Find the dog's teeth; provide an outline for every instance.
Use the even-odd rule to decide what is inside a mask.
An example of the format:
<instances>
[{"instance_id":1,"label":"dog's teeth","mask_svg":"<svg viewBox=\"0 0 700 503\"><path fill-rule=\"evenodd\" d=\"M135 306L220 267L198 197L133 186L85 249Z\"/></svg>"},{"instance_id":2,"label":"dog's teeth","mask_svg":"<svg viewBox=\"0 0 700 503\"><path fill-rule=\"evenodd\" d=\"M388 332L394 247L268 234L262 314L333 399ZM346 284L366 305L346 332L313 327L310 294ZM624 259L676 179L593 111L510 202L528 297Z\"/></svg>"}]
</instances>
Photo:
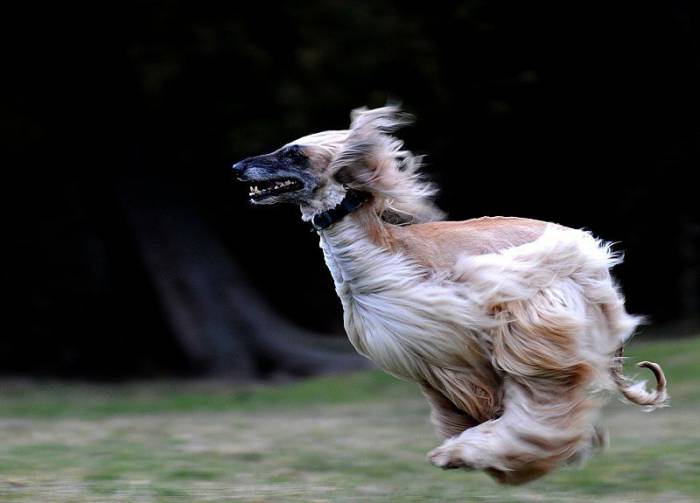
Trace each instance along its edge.
<instances>
[{"instance_id":1,"label":"dog's teeth","mask_svg":"<svg viewBox=\"0 0 700 503\"><path fill-rule=\"evenodd\" d=\"M288 179L276 181L262 188L257 187L259 186L253 185L249 186L249 196L258 195L256 196L262 195L295 185L297 183L295 180Z\"/></svg>"}]
</instances>

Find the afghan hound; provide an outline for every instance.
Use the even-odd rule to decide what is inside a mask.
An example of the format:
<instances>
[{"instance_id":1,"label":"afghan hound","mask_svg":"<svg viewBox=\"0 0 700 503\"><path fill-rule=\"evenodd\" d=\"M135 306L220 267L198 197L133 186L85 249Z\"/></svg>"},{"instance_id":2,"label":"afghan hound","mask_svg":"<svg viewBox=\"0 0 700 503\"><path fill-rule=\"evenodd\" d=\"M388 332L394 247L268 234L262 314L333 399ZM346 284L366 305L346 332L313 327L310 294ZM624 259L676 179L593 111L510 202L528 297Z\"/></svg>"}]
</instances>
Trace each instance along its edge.
<instances>
[{"instance_id":1,"label":"afghan hound","mask_svg":"<svg viewBox=\"0 0 700 503\"><path fill-rule=\"evenodd\" d=\"M392 104L381 108L353 110L349 129L306 135L271 153L246 159L232 166L238 179L250 184L250 201L255 204L294 203L300 205L302 218L314 227L344 310L344 325L350 341L357 351L394 376L417 383L429 402L432 422L444 441L427 456L439 468L484 469L502 483L517 484L538 478L566 462L584 459L603 439L594 422L607 391L618 390L629 400L650 410L666 404L666 380L659 364L640 362L654 373L658 384L653 392L646 391L643 382L634 383L622 375L622 348L641 320L625 312L624 299L609 270L622 260L607 244L584 231L542 221L511 217L487 217L458 222L442 220L443 214L432 202L437 189L420 175L421 158L406 150L393 133L412 119Z\"/></svg>"}]
</instances>

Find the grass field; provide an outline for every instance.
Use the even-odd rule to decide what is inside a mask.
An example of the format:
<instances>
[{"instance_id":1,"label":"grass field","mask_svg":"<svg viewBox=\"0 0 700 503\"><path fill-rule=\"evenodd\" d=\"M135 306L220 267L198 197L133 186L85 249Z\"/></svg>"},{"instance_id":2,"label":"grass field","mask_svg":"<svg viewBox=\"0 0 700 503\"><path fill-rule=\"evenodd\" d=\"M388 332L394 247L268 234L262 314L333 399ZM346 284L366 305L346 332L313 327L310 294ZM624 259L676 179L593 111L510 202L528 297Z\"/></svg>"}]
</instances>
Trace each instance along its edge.
<instances>
[{"instance_id":1,"label":"grass field","mask_svg":"<svg viewBox=\"0 0 700 503\"><path fill-rule=\"evenodd\" d=\"M281 386L236 389L227 384L207 382L153 382L103 386L41 382L2 382L0 392L0 501L77 502L245 501L250 502L368 502L535 501L556 502L589 501L687 502L700 500L700 337L672 341L632 344L627 353L633 361L649 359L662 363L669 377L672 407L646 414L636 406L611 403L602 419L611 432L611 446L581 469L571 467L529 485L513 488L498 486L484 474L439 470L425 462L425 453L437 444L424 402L415 387L376 372L310 380Z\"/></svg>"}]
</instances>

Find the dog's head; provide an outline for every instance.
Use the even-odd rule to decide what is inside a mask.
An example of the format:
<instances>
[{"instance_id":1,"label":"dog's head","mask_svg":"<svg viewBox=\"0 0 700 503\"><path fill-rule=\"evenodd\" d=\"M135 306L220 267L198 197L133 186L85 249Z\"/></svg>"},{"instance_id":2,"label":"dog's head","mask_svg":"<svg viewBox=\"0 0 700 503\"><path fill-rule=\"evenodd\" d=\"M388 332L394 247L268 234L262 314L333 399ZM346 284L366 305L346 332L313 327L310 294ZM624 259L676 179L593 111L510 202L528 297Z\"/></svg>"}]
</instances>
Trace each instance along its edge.
<instances>
[{"instance_id":1,"label":"dog's head","mask_svg":"<svg viewBox=\"0 0 700 503\"><path fill-rule=\"evenodd\" d=\"M380 215L395 222L413 222L439 219L443 214L432 204L432 197L436 192L434 186L422 180L418 171L421 159L402 149L403 143L390 133L410 122L411 117L401 112L397 106L390 105L370 110L363 108L354 110L351 115L351 124L349 130L327 131L302 137L269 154L249 158L234 164L233 169L238 179L250 185L249 199L255 204L294 203L301 205L305 219L316 213L340 204L348 188L370 193L372 197L372 205Z\"/></svg>"},{"instance_id":2,"label":"dog's head","mask_svg":"<svg viewBox=\"0 0 700 503\"><path fill-rule=\"evenodd\" d=\"M233 165L234 172L238 179L249 184L249 196L252 204L294 203L306 206L321 202L331 187L338 184L330 173L328 167L347 137L348 131L329 131L304 137L294 141L269 154L248 158Z\"/></svg>"}]
</instances>

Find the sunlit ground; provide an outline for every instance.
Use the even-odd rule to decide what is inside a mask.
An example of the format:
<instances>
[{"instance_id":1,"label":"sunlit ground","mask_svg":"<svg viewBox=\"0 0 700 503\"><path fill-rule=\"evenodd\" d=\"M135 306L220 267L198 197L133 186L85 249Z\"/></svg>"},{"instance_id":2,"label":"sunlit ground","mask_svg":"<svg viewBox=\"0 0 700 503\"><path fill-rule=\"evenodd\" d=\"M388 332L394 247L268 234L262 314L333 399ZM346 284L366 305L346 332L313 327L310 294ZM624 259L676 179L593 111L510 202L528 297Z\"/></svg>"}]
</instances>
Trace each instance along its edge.
<instances>
[{"instance_id":1,"label":"sunlit ground","mask_svg":"<svg viewBox=\"0 0 700 503\"><path fill-rule=\"evenodd\" d=\"M611 446L581 469L568 468L529 485L513 488L498 486L484 474L436 470L425 461L425 453L437 444L424 402L415 387L376 372L313 380L277 387L249 387L242 391L221 383L166 382L103 386L23 382L0 382L0 501L72 502L225 501L271 502L538 501L650 501L700 501L700 337L673 341L632 344L627 353L634 361L649 359L662 363L669 378L673 407L646 414L634 406L614 402L605 410L604 421L610 428Z\"/></svg>"}]
</instances>

